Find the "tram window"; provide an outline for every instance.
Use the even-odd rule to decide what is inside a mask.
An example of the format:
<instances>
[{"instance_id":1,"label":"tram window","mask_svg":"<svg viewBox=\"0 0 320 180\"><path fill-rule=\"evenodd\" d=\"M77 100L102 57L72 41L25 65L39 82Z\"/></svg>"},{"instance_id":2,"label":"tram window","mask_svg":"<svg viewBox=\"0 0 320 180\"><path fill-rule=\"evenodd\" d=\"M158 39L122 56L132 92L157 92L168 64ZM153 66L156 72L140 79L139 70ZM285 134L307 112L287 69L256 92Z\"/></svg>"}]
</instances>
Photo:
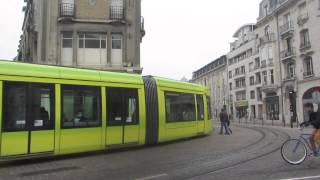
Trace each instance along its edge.
<instances>
[{"instance_id":1,"label":"tram window","mask_svg":"<svg viewBox=\"0 0 320 180\"><path fill-rule=\"evenodd\" d=\"M170 92L166 92L165 94L166 114L166 118L167 122L191 121L194 121L196 117L195 104L195 99L193 94L182 93Z\"/></svg>"},{"instance_id":2,"label":"tram window","mask_svg":"<svg viewBox=\"0 0 320 180\"><path fill-rule=\"evenodd\" d=\"M211 104L210 98L211 97L207 96L207 104L208 116L208 120L211 120L212 118Z\"/></svg>"},{"instance_id":3,"label":"tram window","mask_svg":"<svg viewBox=\"0 0 320 180\"><path fill-rule=\"evenodd\" d=\"M4 99L4 111L3 126L3 130L8 131L22 130L26 130L27 126L27 86L22 84L8 84L5 86Z\"/></svg>"},{"instance_id":4,"label":"tram window","mask_svg":"<svg viewBox=\"0 0 320 180\"><path fill-rule=\"evenodd\" d=\"M100 110L100 88L96 87L80 86L62 85L62 128L70 128L79 127L77 128L86 127L97 127L101 125Z\"/></svg>"},{"instance_id":5,"label":"tram window","mask_svg":"<svg viewBox=\"0 0 320 180\"><path fill-rule=\"evenodd\" d=\"M54 102L53 87L39 86L34 86L32 89L32 100L33 104L31 109L32 113L33 125L32 123L33 129L50 129L54 127Z\"/></svg>"},{"instance_id":6,"label":"tram window","mask_svg":"<svg viewBox=\"0 0 320 180\"><path fill-rule=\"evenodd\" d=\"M5 90L4 94L5 99L4 104L4 113L3 130L6 131L36 130L53 129L54 125L54 90L53 86L48 85L44 84L31 83L9 82L5 82Z\"/></svg>"},{"instance_id":7,"label":"tram window","mask_svg":"<svg viewBox=\"0 0 320 180\"><path fill-rule=\"evenodd\" d=\"M138 91L137 89L125 88L116 88L108 87L107 90L107 117L108 115L107 124L110 125L121 125L128 124L126 125L134 124L138 124L139 120L139 116L138 115L139 111L138 106Z\"/></svg>"},{"instance_id":8,"label":"tram window","mask_svg":"<svg viewBox=\"0 0 320 180\"><path fill-rule=\"evenodd\" d=\"M204 120L204 109L203 96L201 95L196 95L197 99L197 119L200 120Z\"/></svg>"}]
</instances>

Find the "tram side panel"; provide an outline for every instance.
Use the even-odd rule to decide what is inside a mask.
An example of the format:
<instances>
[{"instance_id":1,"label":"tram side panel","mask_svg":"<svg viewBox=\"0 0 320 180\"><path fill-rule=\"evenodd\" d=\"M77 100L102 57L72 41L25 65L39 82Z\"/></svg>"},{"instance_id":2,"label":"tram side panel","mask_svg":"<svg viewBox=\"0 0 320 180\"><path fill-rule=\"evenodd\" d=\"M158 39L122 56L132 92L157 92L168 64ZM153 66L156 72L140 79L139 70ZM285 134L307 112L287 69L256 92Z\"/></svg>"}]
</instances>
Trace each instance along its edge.
<instances>
[{"instance_id":1,"label":"tram side panel","mask_svg":"<svg viewBox=\"0 0 320 180\"><path fill-rule=\"evenodd\" d=\"M162 142L186 138L194 136L197 136L197 126L194 95L191 91L184 91L172 88L168 88L160 87L158 92L159 100L159 141ZM177 101L174 100L177 99Z\"/></svg>"}]
</instances>

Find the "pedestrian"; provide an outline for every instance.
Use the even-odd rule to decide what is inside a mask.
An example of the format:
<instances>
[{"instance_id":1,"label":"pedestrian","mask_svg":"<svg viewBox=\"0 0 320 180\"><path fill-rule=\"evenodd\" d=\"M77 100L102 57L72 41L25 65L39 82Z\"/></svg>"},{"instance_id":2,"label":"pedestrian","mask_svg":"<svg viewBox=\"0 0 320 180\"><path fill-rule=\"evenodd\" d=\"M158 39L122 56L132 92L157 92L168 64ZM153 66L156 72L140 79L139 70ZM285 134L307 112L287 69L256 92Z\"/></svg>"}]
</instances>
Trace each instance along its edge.
<instances>
[{"instance_id":1,"label":"pedestrian","mask_svg":"<svg viewBox=\"0 0 320 180\"><path fill-rule=\"evenodd\" d=\"M221 124L220 131L219 135L220 134L223 134L223 127L225 130L225 134L226 134L230 135L228 126L228 122L229 120L228 115L225 110L226 109L221 109L221 111L219 115Z\"/></svg>"}]
</instances>

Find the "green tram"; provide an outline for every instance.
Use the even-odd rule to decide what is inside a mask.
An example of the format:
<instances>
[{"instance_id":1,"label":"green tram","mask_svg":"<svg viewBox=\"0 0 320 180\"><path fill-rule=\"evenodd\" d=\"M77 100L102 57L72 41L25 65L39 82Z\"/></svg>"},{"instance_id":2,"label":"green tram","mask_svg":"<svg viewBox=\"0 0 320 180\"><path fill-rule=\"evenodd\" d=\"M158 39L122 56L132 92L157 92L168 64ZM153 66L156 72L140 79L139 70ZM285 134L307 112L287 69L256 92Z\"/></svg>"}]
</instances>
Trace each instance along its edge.
<instances>
[{"instance_id":1,"label":"green tram","mask_svg":"<svg viewBox=\"0 0 320 180\"><path fill-rule=\"evenodd\" d=\"M0 61L0 159L3 160L67 154L94 151L132 146L150 145L185 138L208 134L212 131L212 124L210 112L208 90L204 86L149 76L145 77L138 75L81 69L20 63L7 61Z\"/></svg>"}]
</instances>

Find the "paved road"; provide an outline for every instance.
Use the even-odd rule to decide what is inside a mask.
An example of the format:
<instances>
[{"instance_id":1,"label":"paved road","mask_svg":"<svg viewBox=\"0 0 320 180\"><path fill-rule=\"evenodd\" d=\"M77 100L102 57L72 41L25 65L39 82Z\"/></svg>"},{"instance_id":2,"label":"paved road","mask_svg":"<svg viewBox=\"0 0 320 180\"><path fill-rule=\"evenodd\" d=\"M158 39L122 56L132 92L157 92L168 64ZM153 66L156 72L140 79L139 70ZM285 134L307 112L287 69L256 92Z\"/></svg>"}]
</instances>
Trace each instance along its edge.
<instances>
[{"instance_id":1,"label":"paved road","mask_svg":"<svg viewBox=\"0 0 320 180\"><path fill-rule=\"evenodd\" d=\"M136 179L140 180L155 179L222 179L226 180L231 179L281 179L297 177L314 176L320 175L320 159L307 159L302 165L296 166L289 165L282 160L280 154L279 149L282 143L291 136L296 136L298 132L293 130L279 127L274 128L270 127L255 127L247 126L245 127L233 127L233 133L231 136L225 135L218 135L216 130L209 136L155 146L119 151L101 153L89 154L67 158L44 160L20 161L12 163L1 164L0 169L0 179L66 179Z\"/></svg>"}]
</instances>

